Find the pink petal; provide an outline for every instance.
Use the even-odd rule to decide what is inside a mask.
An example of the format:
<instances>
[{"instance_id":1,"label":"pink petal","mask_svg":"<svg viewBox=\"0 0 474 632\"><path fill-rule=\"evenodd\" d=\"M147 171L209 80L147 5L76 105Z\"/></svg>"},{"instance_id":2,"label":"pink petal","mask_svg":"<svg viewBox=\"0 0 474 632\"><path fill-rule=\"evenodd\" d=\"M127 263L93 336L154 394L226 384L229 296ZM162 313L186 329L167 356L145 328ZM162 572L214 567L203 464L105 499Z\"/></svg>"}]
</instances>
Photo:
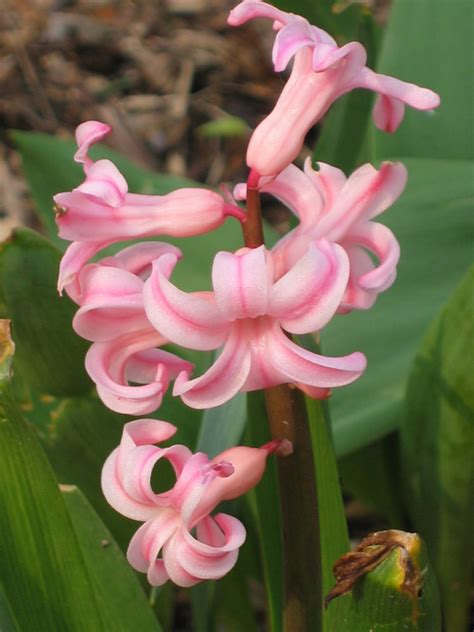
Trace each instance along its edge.
<instances>
[{"instance_id":1,"label":"pink petal","mask_svg":"<svg viewBox=\"0 0 474 632\"><path fill-rule=\"evenodd\" d=\"M231 10L228 20L228 24L232 26L238 26L252 19L260 17L267 18L278 21L283 24L287 23L289 14L277 9L268 3L258 1L244 0L238 4L235 8Z\"/></svg>"},{"instance_id":2,"label":"pink petal","mask_svg":"<svg viewBox=\"0 0 474 632\"><path fill-rule=\"evenodd\" d=\"M130 359L136 354L146 350L150 350L166 341L163 337L155 331L146 330L121 337L109 342L103 342L93 343L86 356L85 363L86 369L92 379L96 384L98 393L102 400L108 407L117 412L137 415L146 414L156 410L160 404L169 382L169 372L167 368L170 354L158 349L153 350L155 361L155 377L151 383L141 386L129 386L126 377L127 365ZM192 365L182 360L182 370L190 370ZM128 373L127 377L132 380L135 376Z\"/></svg>"},{"instance_id":3,"label":"pink petal","mask_svg":"<svg viewBox=\"0 0 474 632\"><path fill-rule=\"evenodd\" d=\"M158 516L142 525L134 535L129 545L127 552L127 558L132 567L141 572L147 572L150 584L156 586L161 585L166 582L169 578L162 560L158 560L157 558L161 550L166 543L173 535L179 527L179 517L175 512L164 510Z\"/></svg>"},{"instance_id":4,"label":"pink petal","mask_svg":"<svg viewBox=\"0 0 474 632\"><path fill-rule=\"evenodd\" d=\"M285 70L290 60L302 47L307 46L314 45L312 34L309 23L304 19L296 16L292 16L292 21L279 30L276 36L272 52L272 59L275 71L279 72Z\"/></svg>"},{"instance_id":5,"label":"pink petal","mask_svg":"<svg viewBox=\"0 0 474 632\"><path fill-rule=\"evenodd\" d=\"M345 238L346 233L357 223L371 218L381 213L395 202L405 187L407 176L406 168L400 163L385 162L378 171L369 164L365 164L355 171L348 179L329 212L325 213L314 232L332 241L339 241Z\"/></svg>"},{"instance_id":6,"label":"pink petal","mask_svg":"<svg viewBox=\"0 0 474 632\"><path fill-rule=\"evenodd\" d=\"M370 256L363 248L349 244L343 244L348 255L350 264L350 274L347 286L345 290L344 295L338 308L338 313L343 314L350 312L352 309L367 310L373 305L377 297L377 293L373 291L368 291L360 286L359 279L364 275L371 272L375 266Z\"/></svg>"},{"instance_id":7,"label":"pink petal","mask_svg":"<svg viewBox=\"0 0 474 632\"><path fill-rule=\"evenodd\" d=\"M315 171L312 167L310 158L305 160L304 171L306 176L311 179L323 200L322 204L324 209L322 212L324 212L331 208L340 192L348 180L343 171L326 163L321 162L317 162L319 170Z\"/></svg>"},{"instance_id":8,"label":"pink petal","mask_svg":"<svg viewBox=\"0 0 474 632\"><path fill-rule=\"evenodd\" d=\"M398 128L404 116L405 106L403 102L398 99L387 96L383 94L378 94L373 111L373 120L378 128L388 133L394 133Z\"/></svg>"},{"instance_id":9,"label":"pink petal","mask_svg":"<svg viewBox=\"0 0 474 632\"><path fill-rule=\"evenodd\" d=\"M109 125L96 121L88 121L79 125L76 129L75 136L78 149L74 155L74 159L76 162L83 163L85 170L92 164L92 160L88 156L88 152L91 146L96 143L99 142L113 130Z\"/></svg>"},{"instance_id":10,"label":"pink petal","mask_svg":"<svg viewBox=\"0 0 474 632\"><path fill-rule=\"evenodd\" d=\"M116 268L97 265L89 265L81 271L80 280L81 291L80 301L81 307L76 314L73 321L73 328L81 337L93 341L107 341L134 330L146 328L149 324L144 310L142 297L143 283L138 277L123 270Z\"/></svg>"},{"instance_id":11,"label":"pink petal","mask_svg":"<svg viewBox=\"0 0 474 632\"><path fill-rule=\"evenodd\" d=\"M398 100L416 109L423 110L430 110L438 107L440 103L440 99L439 95L431 90L385 75L377 73L365 67L355 81L354 87L365 88Z\"/></svg>"},{"instance_id":12,"label":"pink petal","mask_svg":"<svg viewBox=\"0 0 474 632\"><path fill-rule=\"evenodd\" d=\"M372 270L361 275L358 282L361 287L367 290L383 291L389 287L395 279L396 269L400 255L400 248L398 242L390 229L383 225L375 222L366 222L355 227L348 236L350 241L365 247L372 252L378 257L380 264Z\"/></svg>"},{"instance_id":13,"label":"pink petal","mask_svg":"<svg viewBox=\"0 0 474 632\"><path fill-rule=\"evenodd\" d=\"M61 296L64 288L72 300L78 303L80 302L81 290L80 285L77 280L77 276L85 264L99 251L113 242L98 242L92 243L75 241L69 245L61 260L58 282L58 291Z\"/></svg>"},{"instance_id":14,"label":"pink petal","mask_svg":"<svg viewBox=\"0 0 474 632\"><path fill-rule=\"evenodd\" d=\"M240 254L234 254L227 252L219 252L215 257L212 270L212 281L217 305L223 317L228 321L247 317L253 318L266 313L267 308L269 285L269 271L267 266L266 251L264 246L252 249L248 249Z\"/></svg>"},{"instance_id":15,"label":"pink petal","mask_svg":"<svg viewBox=\"0 0 474 632\"><path fill-rule=\"evenodd\" d=\"M225 543L220 546L212 546L196 539L184 528L176 533L164 549L164 559L165 567L171 579L179 585L189 586L190 577L194 579L193 584L200 580L219 579L229 572L237 562L238 550L245 540L245 529L240 521L225 514L218 514L214 519L210 518L206 520L214 520L222 531ZM215 541L217 536L213 535L211 540Z\"/></svg>"},{"instance_id":16,"label":"pink petal","mask_svg":"<svg viewBox=\"0 0 474 632\"><path fill-rule=\"evenodd\" d=\"M190 380L185 372L176 378L172 395L180 396L184 403L191 407L201 409L214 407L224 403L230 399L238 392L245 382L250 371L251 359L245 335L240 326L236 323L232 328L221 354L211 367L200 377Z\"/></svg>"},{"instance_id":17,"label":"pink petal","mask_svg":"<svg viewBox=\"0 0 474 632\"><path fill-rule=\"evenodd\" d=\"M129 189L126 180L114 164L111 161L103 159L96 162L89 167L85 181L79 186L75 190L92 196L112 207L119 207L124 201L125 195Z\"/></svg>"},{"instance_id":18,"label":"pink petal","mask_svg":"<svg viewBox=\"0 0 474 632\"><path fill-rule=\"evenodd\" d=\"M330 388L349 384L358 378L366 367L366 360L364 355L358 352L342 357L327 357L312 353L298 346L287 337L278 326L274 326L272 332L268 337L266 350L268 363L274 366L286 379L288 383L300 383L321 388Z\"/></svg>"},{"instance_id":19,"label":"pink petal","mask_svg":"<svg viewBox=\"0 0 474 632\"><path fill-rule=\"evenodd\" d=\"M228 325L218 311L214 295L209 292L201 292L187 293L180 290L168 281L168 277L176 262L176 257L170 254L163 256L153 264L152 274L145 284L143 294L145 308L149 321L172 342L192 349L205 350L215 349L223 344L228 329Z\"/></svg>"},{"instance_id":20,"label":"pink petal","mask_svg":"<svg viewBox=\"0 0 474 632\"><path fill-rule=\"evenodd\" d=\"M180 249L170 244L163 242L142 242L125 248L115 254L113 258L118 266L142 278L148 278L151 268L152 262L165 254L172 254L179 260L182 255ZM104 264L104 260L100 263Z\"/></svg>"},{"instance_id":21,"label":"pink petal","mask_svg":"<svg viewBox=\"0 0 474 632\"><path fill-rule=\"evenodd\" d=\"M309 333L321 329L332 318L343 296L349 275L349 264L347 256L343 248L336 244L331 244L325 240L313 243L306 254L283 276L276 282L271 292L269 314L277 318L284 329L292 333L298 334Z\"/></svg>"},{"instance_id":22,"label":"pink petal","mask_svg":"<svg viewBox=\"0 0 474 632\"><path fill-rule=\"evenodd\" d=\"M351 42L341 47L335 45L320 43L314 47L312 59L312 69L316 72L320 73L325 71L344 59L344 68L343 79L344 83L348 82L351 77L357 76L365 65L367 57L364 47L358 42Z\"/></svg>"}]
</instances>

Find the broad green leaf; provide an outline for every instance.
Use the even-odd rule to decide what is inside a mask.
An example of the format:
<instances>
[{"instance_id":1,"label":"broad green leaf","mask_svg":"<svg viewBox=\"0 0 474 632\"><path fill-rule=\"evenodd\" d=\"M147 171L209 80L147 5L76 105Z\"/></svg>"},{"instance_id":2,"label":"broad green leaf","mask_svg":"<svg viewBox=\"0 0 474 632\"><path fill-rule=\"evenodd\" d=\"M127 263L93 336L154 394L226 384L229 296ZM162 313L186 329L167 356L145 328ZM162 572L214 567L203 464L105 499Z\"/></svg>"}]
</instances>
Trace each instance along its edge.
<instances>
[{"instance_id":1,"label":"broad green leaf","mask_svg":"<svg viewBox=\"0 0 474 632\"><path fill-rule=\"evenodd\" d=\"M402 429L402 442L406 479L410 501L409 507L416 527L425 539L439 579L446 628L446 632L464 632L468 625L468 613L474 554L473 538L474 526L474 392L472 388L472 362L474 355L474 270L473 266L444 309L431 326L418 352L408 386L405 413Z\"/></svg>"},{"instance_id":2,"label":"broad green leaf","mask_svg":"<svg viewBox=\"0 0 474 632\"><path fill-rule=\"evenodd\" d=\"M466 162L411 159L405 161L409 174L409 181L406 191L398 202L382 218L399 239L402 252L395 285L379 297L374 307L368 312L360 312L336 317L321 333L322 345L325 355L344 355L356 350L364 352L368 359L368 367L364 375L352 385L335 390L331 399L331 411L336 449L338 456L352 452L391 432L399 423L406 379L419 342L432 318L447 299L471 261L474 229L472 218L473 181L471 164Z\"/></svg>"},{"instance_id":3,"label":"broad green leaf","mask_svg":"<svg viewBox=\"0 0 474 632\"><path fill-rule=\"evenodd\" d=\"M68 243L57 237L57 229L54 219L52 196L59 192L70 190L78 185L84 177L82 167L72 160L77 147L73 140L64 140L40 133L13 131L12 137L21 154L24 173L36 204L39 217L50 238L60 248L64 250ZM182 186L197 186L190 180L170 175L157 174L139 167L119 153L109 149L103 145L92 148L90 153L93 158L106 158L113 161L126 176L130 191L137 193L156 194L164 194Z\"/></svg>"},{"instance_id":4,"label":"broad green leaf","mask_svg":"<svg viewBox=\"0 0 474 632\"><path fill-rule=\"evenodd\" d=\"M333 613L333 630L345 630L352 632L441 632L441 623L438 593L433 571L428 562L425 549L417 534L405 534L401 532L387 531L372 535L378 539L385 534L397 534L407 540L406 546L396 546L383 551L381 546L371 545L364 547L364 556L357 558L357 553L348 554L347 576L349 586L353 581L352 591L334 598L329 605L328 610ZM359 573L369 561L373 554L375 566L368 566L367 571L357 579Z\"/></svg>"},{"instance_id":5,"label":"broad green leaf","mask_svg":"<svg viewBox=\"0 0 474 632\"><path fill-rule=\"evenodd\" d=\"M244 393L239 393L225 404L218 407L209 409L204 412L197 441L196 450L205 452L211 457L215 456L219 453L239 443L243 432L246 420L246 397Z\"/></svg>"},{"instance_id":6,"label":"broad green leaf","mask_svg":"<svg viewBox=\"0 0 474 632\"><path fill-rule=\"evenodd\" d=\"M269 459L264 476L256 488L247 494L251 509L255 519L259 540L263 571L268 603L268 626L270 632L282 632L283 594L283 565L281 512L278 485L276 464L274 459ZM263 392L255 391L247 394L247 436L251 445L260 446L266 444L270 439L263 396Z\"/></svg>"},{"instance_id":7,"label":"broad green leaf","mask_svg":"<svg viewBox=\"0 0 474 632\"><path fill-rule=\"evenodd\" d=\"M336 560L350 549L350 546L338 472L338 466L336 460L328 415L328 409L322 402L306 398L306 402L310 430L315 471L315 478L317 490L318 513L322 567L322 579L323 595L327 595L334 582L332 569ZM328 632L335 631L332 608L323 613L323 631Z\"/></svg>"},{"instance_id":8,"label":"broad green leaf","mask_svg":"<svg viewBox=\"0 0 474 632\"><path fill-rule=\"evenodd\" d=\"M343 490L353 495L367 507L378 515L384 518L390 527L400 529L406 527L401 503L402 489L399 478L400 467L399 456L399 434L395 432L340 459L338 463Z\"/></svg>"},{"instance_id":9,"label":"broad green leaf","mask_svg":"<svg viewBox=\"0 0 474 632\"><path fill-rule=\"evenodd\" d=\"M129 632L136 628L142 632L159 632L161 628L157 621L135 574L107 529L79 489L74 486L61 486L62 491L95 592L99 603L108 603L109 609L108 627L115 632Z\"/></svg>"},{"instance_id":10,"label":"broad green leaf","mask_svg":"<svg viewBox=\"0 0 474 632\"><path fill-rule=\"evenodd\" d=\"M243 119L236 116L226 115L203 124L197 128L197 132L201 135L208 138L242 137L248 135L250 131L249 127Z\"/></svg>"},{"instance_id":11,"label":"broad green leaf","mask_svg":"<svg viewBox=\"0 0 474 632\"><path fill-rule=\"evenodd\" d=\"M83 361L87 346L72 330L71 324L75 309L68 298L59 299L56 289L56 282L60 253L45 239L32 231L18 228L7 241L0 245L0 296L4 311L1 315L12 320L17 349L14 360L15 373L40 395L76 395L89 391L91 383L83 368Z\"/></svg>"},{"instance_id":12,"label":"broad green leaf","mask_svg":"<svg viewBox=\"0 0 474 632\"><path fill-rule=\"evenodd\" d=\"M3 583L0 583L0 628L1 632L19 632L20 629L13 612L12 611L3 587Z\"/></svg>"},{"instance_id":13,"label":"broad green leaf","mask_svg":"<svg viewBox=\"0 0 474 632\"><path fill-rule=\"evenodd\" d=\"M474 84L472 77L473 40L472 36L473 8L471 0L415 0L394 0L378 70L404 80L420 84L438 92L441 97L441 106L435 112L423 113L407 108L404 121L395 134L376 133L376 153L379 158L395 155L460 160L472 160L474 156Z\"/></svg>"},{"instance_id":14,"label":"broad green leaf","mask_svg":"<svg viewBox=\"0 0 474 632\"><path fill-rule=\"evenodd\" d=\"M99 605L67 510L51 468L34 432L26 425L12 396L9 382L10 364L14 346L9 337L8 321L2 321L1 337L0 400L0 502L2 509L0 513L0 536L2 543L0 551L0 580L3 584L6 597L21 629L50 632L63 630L78 631L89 630L106 631L109 612L107 601Z\"/></svg>"}]
</instances>

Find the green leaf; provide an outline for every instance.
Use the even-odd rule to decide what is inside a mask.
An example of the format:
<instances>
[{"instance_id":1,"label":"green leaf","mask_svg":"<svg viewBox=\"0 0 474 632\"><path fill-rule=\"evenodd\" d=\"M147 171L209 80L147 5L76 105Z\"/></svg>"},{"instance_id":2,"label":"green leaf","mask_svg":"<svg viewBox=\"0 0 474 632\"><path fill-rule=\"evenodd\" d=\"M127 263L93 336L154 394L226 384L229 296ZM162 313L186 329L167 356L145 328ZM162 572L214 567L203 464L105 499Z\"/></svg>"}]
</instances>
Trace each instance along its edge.
<instances>
[{"instance_id":1,"label":"green leaf","mask_svg":"<svg viewBox=\"0 0 474 632\"><path fill-rule=\"evenodd\" d=\"M401 502L402 492L399 476L400 468L399 456L398 433L393 433L339 460L338 464L344 491L353 495L369 509L385 519L389 527L400 529L405 527L405 521Z\"/></svg>"},{"instance_id":2,"label":"green leaf","mask_svg":"<svg viewBox=\"0 0 474 632\"><path fill-rule=\"evenodd\" d=\"M17 347L14 362L15 370L23 381L40 395L76 395L90 390L91 383L83 368L83 361L87 346L72 330L71 324L75 308L67 297L60 299L56 290L56 281L60 255L58 251L42 237L30 230L17 229L9 239L0 246L0 301L3 305L3 317L11 318Z\"/></svg>"},{"instance_id":3,"label":"green leaf","mask_svg":"<svg viewBox=\"0 0 474 632\"><path fill-rule=\"evenodd\" d=\"M73 190L84 178L82 167L72 161L77 145L71 140L64 140L40 133L13 131L12 137L21 155L24 173L37 208L38 215L51 240L60 248L64 250L68 244L57 236L57 229L52 208L53 204L52 198L57 192ZM139 167L122 155L102 145L92 148L90 153L93 158L106 158L113 161L126 177L130 191L149 194L164 194L182 186L197 186L194 182L187 179L169 175L157 174Z\"/></svg>"},{"instance_id":4,"label":"green leaf","mask_svg":"<svg viewBox=\"0 0 474 632\"><path fill-rule=\"evenodd\" d=\"M68 509L95 592L99 603L107 603L109 610L108 627L115 632L128 632L135 629L145 632L159 632L161 628L156 619L135 574L109 532L79 489L74 486L62 486L62 493Z\"/></svg>"},{"instance_id":5,"label":"green leaf","mask_svg":"<svg viewBox=\"0 0 474 632\"><path fill-rule=\"evenodd\" d=\"M356 350L364 351L368 359L368 367L364 375L354 384L334 391L331 401L331 411L337 455L344 455L372 442L395 429L399 423L407 375L421 337L434 315L450 294L471 261L473 232L471 202L473 194L472 164L466 162L408 159L404 161L409 171L409 182L405 193L383 219L399 239L402 252L397 280L392 288L378 298L377 302L370 312L360 312L336 317L320 334L325 355L344 355Z\"/></svg>"},{"instance_id":6,"label":"green leaf","mask_svg":"<svg viewBox=\"0 0 474 632\"><path fill-rule=\"evenodd\" d=\"M472 68L472 0L458 0L451 2L444 0L419 0L412 2L405 0L394 0L378 70L404 80L420 84L438 92L441 97L441 106L433 113L422 113L407 107L404 121L399 130L393 135L376 132L376 151L379 158L397 155L415 157L434 157L457 160L472 160L474 156L474 83L470 80Z\"/></svg>"},{"instance_id":7,"label":"green leaf","mask_svg":"<svg viewBox=\"0 0 474 632\"><path fill-rule=\"evenodd\" d=\"M219 453L239 443L243 432L246 420L246 397L244 393L239 393L222 406L206 410L203 415L196 447L196 451L203 451L211 457L215 456Z\"/></svg>"},{"instance_id":8,"label":"green leaf","mask_svg":"<svg viewBox=\"0 0 474 632\"><path fill-rule=\"evenodd\" d=\"M12 611L4 590L3 583L0 583L0 628L1 632L18 632L20 629L13 612Z\"/></svg>"},{"instance_id":9,"label":"green leaf","mask_svg":"<svg viewBox=\"0 0 474 632\"><path fill-rule=\"evenodd\" d=\"M3 584L6 597L21 629L48 632L63 630L107 630L108 603L98 604L67 510L50 466L33 431L26 425L12 396L9 381L9 367L13 353L13 344L9 337L8 321L2 321L1 335L0 430L0 463L2 483L0 487L0 536L2 543L0 551L0 580Z\"/></svg>"},{"instance_id":10,"label":"green leaf","mask_svg":"<svg viewBox=\"0 0 474 632\"><path fill-rule=\"evenodd\" d=\"M358 550L363 550L362 556L357 552L348 555L344 575L348 585L352 585L352 591L333 599L330 604L328 610L333 612L334 630L346 630L355 632L441 632L441 624L438 594L433 572L428 563L425 549L417 534L408 534L398 531L386 531L374 534L362 542ZM380 542L381 538L394 536L406 540L407 544L401 546L385 547L368 543L373 537ZM337 571L342 575L341 565Z\"/></svg>"},{"instance_id":11,"label":"green leaf","mask_svg":"<svg viewBox=\"0 0 474 632\"><path fill-rule=\"evenodd\" d=\"M463 632L467 629L471 574L473 569L474 549L472 535L474 531L474 393L472 389L472 359L474 355L474 267L469 272L441 313L432 324L418 352L407 389L406 408L402 430L402 442L406 479L414 523L427 543L431 558L439 578L445 622L447 632Z\"/></svg>"},{"instance_id":12,"label":"green leaf","mask_svg":"<svg viewBox=\"0 0 474 632\"><path fill-rule=\"evenodd\" d=\"M283 628L282 616L283 610L283 577L282 524L276 465L275 459L269 459L264 476L256 488L249 492L247 496L257 526L268 605L268 624L270 632L282 632ZM247 394L247 432L250 444L254 446L262 446L271 439L267 425L263 391L255 391Z\"/></svg>"},{"instance_id":13,"label":"green leaf","mask_svg":"<svg viewBox=\"0 0 474 632\"><path fill-rule=\"evenodd\" d=\"M306 398L306 403L311 437L317 493L320 540L322 567L322 576L323 596L328 593L334 582L332 569L336 560L350 549L346 520L336 460L327 411L322 402ZM331 632L336 629L333 617L334 609L328 609L323 616L323 629L327 632Z\"/></svg>"},{"instance_id":14,"label":"green leaf","mask_svg":"<svg viewBox=\"0 0 474 632\"><path fill-rule=\"evenodd\" d=\"M248 135L250 131L249 127L243 119L239 117L228 115L226 115L203 124L197 128L198 133L204 137L211 138L238 137L242 137Z\"/></svg>"}]
</instances>

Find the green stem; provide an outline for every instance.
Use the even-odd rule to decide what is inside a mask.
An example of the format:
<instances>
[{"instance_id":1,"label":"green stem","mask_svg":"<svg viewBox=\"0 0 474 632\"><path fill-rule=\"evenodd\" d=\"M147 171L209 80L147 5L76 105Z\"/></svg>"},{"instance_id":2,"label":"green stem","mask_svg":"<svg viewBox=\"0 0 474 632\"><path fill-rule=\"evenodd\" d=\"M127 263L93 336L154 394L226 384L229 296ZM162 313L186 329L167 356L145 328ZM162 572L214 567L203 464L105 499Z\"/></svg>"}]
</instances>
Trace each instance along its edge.
<instances>
[{"instance_id":1,"label":"green stem","mask_svg":"<svg viewBox=\"0 0 474 632\"><path fill-rule=\"evenodd\" d=\"M317 494L310 431L303 392L286 384L264 390L266 408L271 434L274 439L287 439L292 442L294 450L293 455L278 459L278 474L283 526L284 581L285 595L284 599L283 628L285 632L321 632L323 628L322 618L323 614L322 569ZM264 242L258 189L250 187L252 173L248 182L247 200L247 218L243 226L245 245L251 248L261 246Z\"/></svg>"}]
</instances>

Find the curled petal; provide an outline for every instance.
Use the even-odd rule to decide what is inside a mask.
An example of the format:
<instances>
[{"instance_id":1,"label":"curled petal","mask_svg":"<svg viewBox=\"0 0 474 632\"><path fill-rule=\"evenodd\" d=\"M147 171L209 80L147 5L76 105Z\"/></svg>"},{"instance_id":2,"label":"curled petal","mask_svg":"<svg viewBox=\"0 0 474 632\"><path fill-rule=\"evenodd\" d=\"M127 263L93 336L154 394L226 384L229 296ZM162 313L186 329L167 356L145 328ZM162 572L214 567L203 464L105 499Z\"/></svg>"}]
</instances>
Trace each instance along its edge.
<instances>
[{"instance_id":1,"label":"curled petal","mask_svg":"<svg viewBox=\"0 0 474 632\"><path fill-rule=\"evenodd\" d=\"M176 262L176 258L172 255L165 255L158 260L154 262L151 276L145 283L143 295L146 313L150 322L172 342L189 348L201 350L208 350L217 348L224 342L228 328L228 324L220 314L213 294L209 292L202 292L188 293L182 291L168 281L169 274Z\"/></svg>"},{"instance_id":2,"label":"curled petal","mask_svg":"<svg viewBox=\"0 0 474 632\"><path fill-rule=\"evenodd\" d=\"M159 586L166 582L169 578L162 559L157 559L161 550L166 543L173 535L179 527L179 517L175 512L163 510L158 516L142 525L134 535L129 545L127 552L127 558L132 567L139 572L147 572L150 585Z\"/></svg>"},{"instance_id":3,"label":"curled petal","mask_svg":"<svg viewBox=\"0 0 474 632\"><path fill-rule=\"evenodd\" d=\"M272 53L272 59L275 71L284 71L290 60L302 47L314 44L313 35L308 22L304 19L293 15L293 20L277 32Z\"/></svg>"},{"instance_id":4,"label":"curled petal","mask_svg":"<svg viewBox=\"0 0 474 632\"><path fill-rule=\"evenodd\" d=\"M251 360L246 338L239 325L234 324L221 354L211 367L200 377L190 380L187 374L183 373L176 378L172 395L180 396L184 403L191 407L201 409L214 407L224 403L230 399L241 389L247 378L250 370Z\"/></svg>"},{"instance_id":5,"label":"curled petal","mask_svg":"<svg viewBox=\"0 0 474 632\"><path fill-rule=\"evenodd\" d=\"M324 210L330 209L333 205L338 195L346 183L347 179L343 171L326 163L321 162L317 162L319 170L315 171L312 167L310 158L305 160L304 169L304 173L313 183L323 200ZM301 217L303 222L307 218ZM308 220L313 219L308 215Z\"/></svg>"},{"instance_id":6,"label":"curled petal","mask_svg":"<svg viewBox=\"0 0 474 632\"><path fill-rule=\"evenodd\" d=\"M396 201L406 185L407 175L406 168L400 163L385 162L378 171L369 164L363 165L352 174L339 194L331 210L322 217L314 232L332 241L338 241L343 239L352 226L359 222L367 220L381 213Z\"/></svg>"},{"instance_id":7,"label":"curled petal","mask_svg":"<svg viewBox=\"0 0 474 632\"><path fill-rule=\"evenodd\" d=\"M267 308L269 285L269 270L267 266L266 253L264 246L248 250L240 254L234 254L227 252L219 252L215 257L212 270L212 279L217 305L222 315L228 321L247 317L253 318L266 313Z\"/></svg>"},{"instance_id":8,"label":"curled petal","mask_svg":"<svg viewBox=\"0 0 474 632\"><path fill-rule=\"evenodd\" d=\"M365 310L369 309L374 303L377 297L377 292L367 290L362 288L359 283L360 278L374 270L375 265L367 251L360 247L350 244L346 244L345 247L349 258L350 266L350 276L343 296L340 304L337 310L339 314L345 314L351 311L352 309Z\"/></svg>"},{"instance_id":9,"label":"curled petal","mask_svg":"<svg viewBox=\"0 0 474 632\"><path fill-rule=\"evenodd\" d=\"M240 521L225 514L219 514L213 518L209 517L205 519L205 524L198 529L201 534L205 531L207 541L224 543L213 545L194 538L183 526L171 539L165 546L163 556L165 567L172 581L181 586L190 586L202 580L219 579L229 572L237 562L238 550L245 540L245 529ZM213 520L222 533L222 538L213 524L209 524Z\"/></svg>"},{"instance_id":10,"label":"curled petal","mask_svg":"<svg viewBox=\"0 0 474 632\"><path fill-rule=\"evenodd\" d=\"M352 231L348 237L351 241L366 248L375 254L380 261L380 265L360 276L358 282L361 288L368 290L373 290L378 292L383 291L389 287L393 282L395 278L396 270L400 255L400 248L398 242L390 229L383 225L375 222L367 222L358 226Z\"/></svg>"},{"instance_id":11,"label":"curled petal","mask_svg":"<svg viewBox=\"0 0 474 632\"><path fill-rule=\"evenodd\" d=\"M93 341L107 341L134 330L146 328L149 324L144 311L142 295L143 282L136 276L118 268L98 265L90 265L82 270L80 281L81 289L80 303L81 307L76 314L73 321L73 328L81 337Z\"/></svg>"},{"instance_id":12,"label":"curled petal","mask_svg":"<svg viewBox=\"0 0 474 632\"><path fill-rule=\"evenodd\" d=\"M288 19L288 14L278 9L267 3L258 1L246 0L241 2L230 12L228 20L229 25L234 26L238 26L252 19L260 17L267 18L274 20L283 24L286 24Z\"/></svg>"},{"instance_id":13,"label":"curled petal","mask_svg":"<svg viewBox=\"0 0 474 632\"><path fill-rule=\"evenodd\" d=\"M96 143L99 142L113 130L109 125L96 121L88 121L79 125L76 129L75 136L78 149L73 157L75 161L84 164L84 168L86 173L92 162L88 155L88 152L91 146Z\"/></svg>"},{"instance_id":14,"label":"curled petal","mask_svg":"<svg viewBox=\"0 0 474 632\"><path fill-rule=\"evenodd\" d=\"M327 357L312 353L298 346L287 337L278 326L274 326L267 342L266 350L269 364L273 365L286 379L288 383L299 383L320 388L330 388L349 384L357 379L366 368L366 360L364 355L358 352L342 357Z\"/></svg>"},{"instance_id":15,"label":"curled petal","mask_svg":"<svg viewBox=\"0 0 474 632\"><path fill-rule=\"evenodd\" d=\"M365 67L362 72L356 77L354 87L357 87L369 89L381 94L398 100L418 110L430 110L438 107L440 103L440 99L439 95L431 90L385 75L377 73Z\"/></svg>"},{"instance_id":16,"label":"curled petal","mask_svg":"<svg viewBox=\"0 0 474 632\"><path fill-rule=\"evenodd\" d=\"M387 96L383 94L378 94L373 111L373 118L376 126L383 131L388 133L392 133L396 131L404 117L405 105L403 102L398 99Z\"/></svg>"},{"instance_id":17,"label":"curled petal","mask_svg":"<svg viewBox=\"0 0 474 632\"><path fill-rule=\"evenodd\" d=\"M80 298L82 291L77 277L80 271L93 256L102 249L108 246L111 242L94 242L96 243L75 241L69 245L60 262L60 268L57 288L60 295L62 295L63 290L66 289L67 293L73 301L80 304Z\"/></svg>"},{"instance_id":18,"label":"curled petal","mask_svg":"<svg viewBox=\"0 0 474 632\"><path fill-rule=\"evenodd\" d=\"M117 412L137 415L146 414L155 410L161 403L163 395L167 388L170 376L168 367L172 362L174 371L177 363L181 365L181 370L191 370L192 365L164 351L153 348L167 341L155 331L145 330L115 339L109 342L103 342L93 343L86 356L85 363L86 369L92 379L96 384L98 393L102 400L108 407ZM152 364L154 373L153 380L148 384L137 386L129 386L128 380L135 381L144 370L136 356L142 351L148 351L147 361L153 358ZM130 364L130 359L134 361L136 365ZM140 370L136 371L137 364Z\"/></svg>"},{"instance_id":19,"label":"curled petal","mask_svg":"<svg viewBox=\"0 0 474 632\"><path fill-rule=\"evenodd\" d=\"M173 254L178 261L182 255L180 249L168 243L152 241L153 242L142 242L125 248L120 251L110 258L116 266L120 267L144 279L148 278L151 271L151 265L153 261L165 254ZM102 265L107 264L109 260L102 260Z\"/></svg>"},{"instance_id":20,"label":"curled petal","mask_svg":"<svg viewBox=\"0 0 474 632\"><path fill-rule=\"evenodd\" d=\"M124 177L111 161L103 159L96 162L89 167L86 179L82 184L78 186L75 190L88 194L113 207L119 207L123 202L128 189L127 183Z\"/></svg>"},{"instance_id":21,"label":"curled petal","mask_svg":"<svg viewBox=\"0 0 474 632\"><path fill-rule=\"evenodd\" d=\"M349 264L347 256L343 248L336 244L331 244L325 240L321 240L310 247L305 255L284 275L276 282L271 291L269 314L275 316L283 328L292 333L301 334L319 330L327 324L334 314L344 293L349 275Z\"/></svg>"}]
</instances>

